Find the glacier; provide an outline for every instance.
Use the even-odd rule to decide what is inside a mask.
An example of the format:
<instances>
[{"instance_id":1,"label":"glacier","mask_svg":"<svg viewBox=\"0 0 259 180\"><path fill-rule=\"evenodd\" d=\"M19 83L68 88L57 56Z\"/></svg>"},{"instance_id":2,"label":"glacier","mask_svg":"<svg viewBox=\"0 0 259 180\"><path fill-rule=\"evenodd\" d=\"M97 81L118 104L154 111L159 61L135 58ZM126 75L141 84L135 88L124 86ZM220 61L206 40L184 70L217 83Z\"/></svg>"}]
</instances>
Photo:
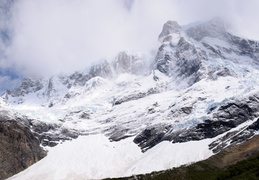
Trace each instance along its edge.
<instances>
[{"instance_id":1,"label":"glacier","mask_svg":"<svg viewBox=\"0 0 259 180\"><path fill-rule=\"evenodd\" d=\"M0 115L13 119L20 118L20 122L28 126L32 131L36 133L41 144L48 152L47 157L9 179L98 179L110 177L118 177L167 169L199 161L207 158L228 146L242 142L258 134L259 74L259 42L238 37L230 33L221 21L215 19L207 22L199 23L188 26L181 26L175 21L166 22L159 37L160 46L155 57L125 51L118 53L117 57L101 61L89 68L83 72L76 72L70 75L59 75L48 78L44 77L29 77L24 79L20 87L5 92L0 102L1 108Z\"/></svg>"}]
</instances>

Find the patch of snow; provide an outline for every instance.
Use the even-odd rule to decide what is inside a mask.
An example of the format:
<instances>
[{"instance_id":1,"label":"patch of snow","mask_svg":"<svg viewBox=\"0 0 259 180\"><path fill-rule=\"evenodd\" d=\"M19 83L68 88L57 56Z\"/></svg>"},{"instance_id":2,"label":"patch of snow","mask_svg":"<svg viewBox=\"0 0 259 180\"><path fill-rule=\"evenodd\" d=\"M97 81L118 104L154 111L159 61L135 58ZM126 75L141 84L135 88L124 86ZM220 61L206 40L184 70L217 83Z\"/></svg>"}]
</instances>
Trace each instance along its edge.
<instances>
[{"instance_id":1,"label":"patch of snow","mask_svg":"<svg viewBox=\"0 0 259 180\"><path fill-rule=\"evenodd\" d=\"M137 145L133 143L132 138L128 138L118 142L110 142L104 135L92 135L90 136L80 137L71 141L68 141L55 147L50 149L48 155L42 160L16 175L8 179L11 180L21 179L26 180L32 179L37 180L52 180L91 179L100 179L110 177L130 176L134 174L147 173L154 171L164 170L170 168L179 166L188 163L194 162L205 159L212 155L212 152L207 148L211 140L194 141L192 142L172 144L172 143L166 141L161 143L144 153L141 152Z\"/></svg>"}]
</instances>

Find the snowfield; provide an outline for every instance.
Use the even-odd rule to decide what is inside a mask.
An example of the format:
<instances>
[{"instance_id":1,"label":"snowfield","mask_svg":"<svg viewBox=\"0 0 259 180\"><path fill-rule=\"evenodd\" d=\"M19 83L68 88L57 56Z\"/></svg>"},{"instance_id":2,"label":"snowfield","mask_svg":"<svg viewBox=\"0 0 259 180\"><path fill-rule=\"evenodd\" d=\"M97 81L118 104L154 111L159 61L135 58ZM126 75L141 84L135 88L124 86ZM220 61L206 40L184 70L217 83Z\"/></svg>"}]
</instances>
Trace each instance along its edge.
<instances>
[{"instance_id":1,"label":"snowfield","mask_svg":"<svg viewBox=\"0 0 259 180\"><path fill-rule=\"evenodd\" d=\"M53 148L50 148L47 157L20 173L8 179L11 180L32 180L54 180L76 180L80 179L84 180L91 179L100 179L110 177L115 177L130 176L135 174L146 173L162 170L205 159L212 155L212 152L206 148L211 141L212 140L205 140L173 144L166 141L161 143L144 153L143 154L138 146L134 143L132 137L118 142L110 142L107 137L100 135L91 135L89 136L83 136L71 141L67 141Z\"/></svg>"}]
</instances>

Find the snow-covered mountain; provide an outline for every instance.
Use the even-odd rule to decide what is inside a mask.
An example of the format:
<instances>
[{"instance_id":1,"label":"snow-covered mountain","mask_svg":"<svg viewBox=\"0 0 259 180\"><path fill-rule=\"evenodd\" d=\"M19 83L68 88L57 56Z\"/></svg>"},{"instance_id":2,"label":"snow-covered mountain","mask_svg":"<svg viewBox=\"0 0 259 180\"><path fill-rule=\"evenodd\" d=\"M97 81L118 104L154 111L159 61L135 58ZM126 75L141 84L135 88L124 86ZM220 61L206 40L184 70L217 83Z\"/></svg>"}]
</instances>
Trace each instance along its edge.
<instances>
[{"instance_id":1,"label":"snow-covered mountain","mask_svg":"<svg viewBox=\"0 0 259 180\"><path fill-rule=\"evenodd\" d=\"M36 133L42 145L49 150L47 157L10 179L95 179L124 176L161 170L195 162L206 158L220 151L225 147L245 141L258 133L259 91L259 42L238 37L230 33L222 22L217 19L193 25L181 26L175 21L166 22L159 37L160 45L155 58L128 52L120 52L116 58L99 62L84 72L76 72L70 75L61 75L48 78L25 78L19 88L3 93L0 103L2 109L22 117L18 119ZM72 141L62 141L72 139Z\"/></svg>"}]
</instances>

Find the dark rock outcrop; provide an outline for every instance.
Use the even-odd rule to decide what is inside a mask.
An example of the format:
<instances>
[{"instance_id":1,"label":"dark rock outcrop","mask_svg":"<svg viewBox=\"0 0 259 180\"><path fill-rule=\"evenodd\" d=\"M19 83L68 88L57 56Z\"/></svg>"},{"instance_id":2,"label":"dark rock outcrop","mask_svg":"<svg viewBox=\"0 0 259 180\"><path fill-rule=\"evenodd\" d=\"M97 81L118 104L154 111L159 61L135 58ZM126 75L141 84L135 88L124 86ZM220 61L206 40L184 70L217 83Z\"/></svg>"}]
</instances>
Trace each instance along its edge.
<instances>
[{"instance_id":1,"label":"dark rock outcrop","mask_svg":"<svg viewBox=\"0 0 259 180\"><path fill-rule=\"evenodd\" d=\"M4 179L13 175L25 169L31 165L35 163L44 157L46 153L40 146L40 142L30 130L25 126L21 124L14 120L0 120L0 175L0 179Z\"/></svg>"},{"instance_id":2,"label":"dark rock outcrop","mask_svg":"<svg viewBox=\"0 0 259 180\"><path fill-rule=\"evenodd\" d=\"M51 147L55 146L61 141L76 139L79 135L80 133L75 130L71 129L64 128L61 124L57 124L53 123L54 124L48 124L44 122L36 120L26 119L27 120L23 121L24 124L28 124L33 131L35 132L35 136L37 136L41 145L45 146L49 146Z\"/></svg>"},{"instance_id":3,"label":"dark rock outcrop","mask_svg":"<svg viewBox=\"0 0 259 180\"><path fill-rule=\"evenodd\" d=\"M119 97L114 100L113 105L118 105L123 103L126 102L134 100L137 100L150 95L159 93L160 92L158 88L152 88L150 89L146 92L140 92L136 94L131 94L127 96Z\"/></svg>"},{"instance_id":4,"label":"dark rock outcrop","mask_svg":"<svg viewBox=\"0 0 259 180\"><path fill-rule=\"evenodd\" d=\"M241 100L231 101L223 105L218 108L218 111L213 114L213 119L211 120L206 120L202 123L200 123L193 127L188 129L189 130L183 130L176 136L172 136L172 141L175 142L184 142L192 140L199 140L207 138L212 138L230 130L230 129L234 128L243 123L249 120L253 120L258 114L259 108L258 103L259 105L259 100L256 95L252 95L251 97L247 98ZM253 126L257 127L256 125Z\"/></svg>"},{"instance_id":5,"label":"dark rock outcrop","mask_svg":"<svg viewBox=\"0 0 259 180\"><path fill-rule=\"evenodd\" d=\"M209 145L209 148L213 150L214 153L218 153L219 152L230 144L232 145L241 143L246 141L255 135L255 132L259 130L259 120L258 118L255 122L248 126L246 126L240 130L227 133L226 135L216 140Z\"/></svg>"},{"instance_id":6,"label":"dark rock outcrop","mask_svg":"<svg viewBox=\"0 0 259 180\"><path fill-rule=\"evenodd\" d=\"M252 120L258 117L259 107L259 99L256 93L249 96L249 97L238 100L233 100L226 103L217 108L211 119L208 119L189 128L176 130L176 131L168 125L168 127L164 126L164 128L160 125L152 127L148 127L136 136L134 142L140 146L144 150L148 149L165 140L171 141L174 143L178 143L192 141L196 141L209 138L213 138L230 130L247 121ZM215 153L220 151L226 147L230 144L235 144L239 143L244 142L248 139L254 136L256 131L258 131L258 120L249 126L227 134L226 135L210 144L210 149L212 149Z\"/></svg>"},{"instance_id":7,"label":"dark rock outcrop","mask_svg":"<svg viewBox=\"0 0 259 180\"><path fill-rule=\"evenodd\" d=\"M170 126L166 125L161 125L161 124L158 126L148 127L135 137L133 141L140 146L143 152L153 147L164 140L168 140L166 138L166 133L170 130Z\"/></svg>"}]
</instances>

